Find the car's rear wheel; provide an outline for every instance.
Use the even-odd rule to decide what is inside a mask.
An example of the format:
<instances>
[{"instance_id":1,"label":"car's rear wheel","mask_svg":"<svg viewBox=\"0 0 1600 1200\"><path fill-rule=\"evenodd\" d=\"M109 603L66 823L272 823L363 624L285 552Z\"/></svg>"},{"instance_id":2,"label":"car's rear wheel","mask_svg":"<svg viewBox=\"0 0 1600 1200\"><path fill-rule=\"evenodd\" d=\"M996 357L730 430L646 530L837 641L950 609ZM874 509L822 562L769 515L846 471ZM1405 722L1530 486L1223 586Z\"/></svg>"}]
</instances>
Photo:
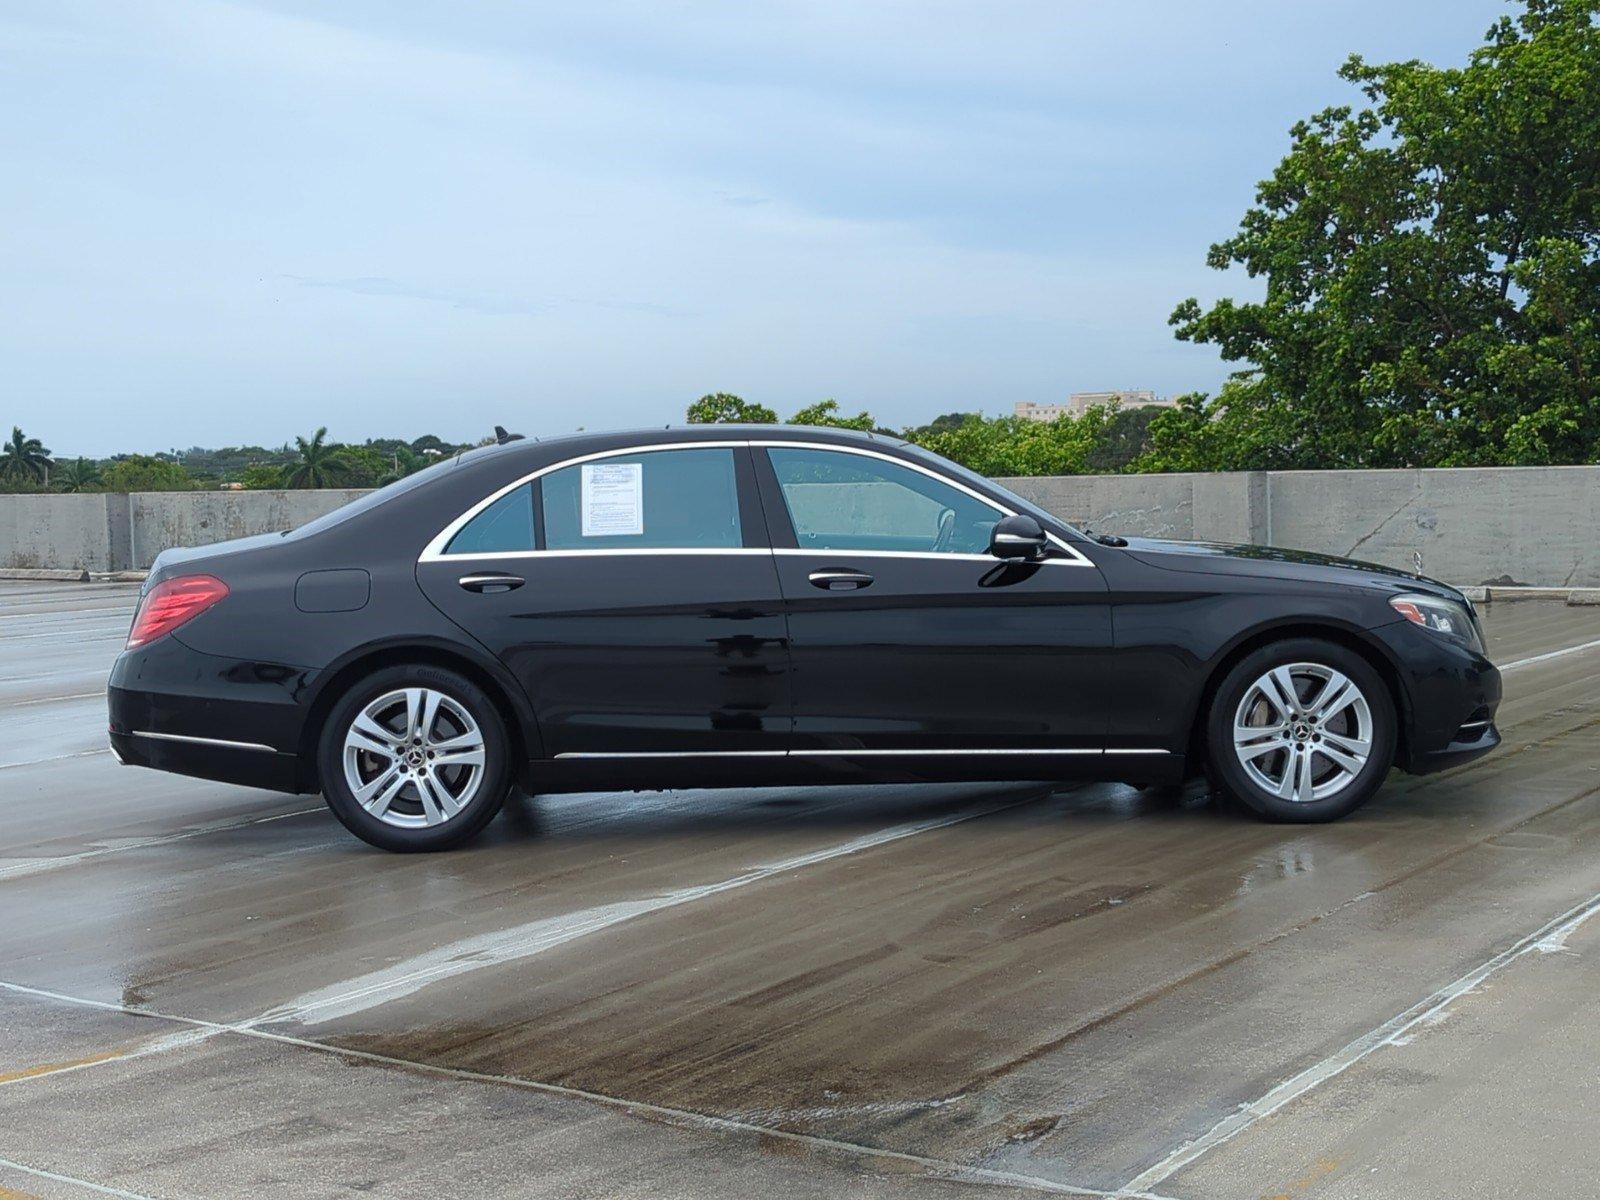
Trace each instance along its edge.
<instances>
[{"instance_id":1,"label":"car's rear wheel","mask_svg":"<svg viewBox=\"0 0 1600 1200\"><path fill-rule=\"evenodd\" d=\"M511 783L509 740L502 717L490 698L467 678L441 668L419 664L382 669L353 686L334 704L321 734L318 762L325 800L342 823L364 841L391 851L441 850L457 846L479 833L502 807Z\"/></svg>"},{"instance_id":2,"label":"car's rear wheel","mask_svg":"<svg viewBox=\"0 0 1600 1200\"><path fill-rule=\"evenodd\" d=\"M1207 716L1207 747L1212 776L1225 792L1254 813L1274 821L1326 822L1344 816L1366 802L1380 787L1392 766L1396 744L1396 715L1388 689L1373 667L1360 655L1340 645L1318 639L1300 638L1272 643L1248 655L1229 671L1216 693Z\"/></svg>"}]
</instances>

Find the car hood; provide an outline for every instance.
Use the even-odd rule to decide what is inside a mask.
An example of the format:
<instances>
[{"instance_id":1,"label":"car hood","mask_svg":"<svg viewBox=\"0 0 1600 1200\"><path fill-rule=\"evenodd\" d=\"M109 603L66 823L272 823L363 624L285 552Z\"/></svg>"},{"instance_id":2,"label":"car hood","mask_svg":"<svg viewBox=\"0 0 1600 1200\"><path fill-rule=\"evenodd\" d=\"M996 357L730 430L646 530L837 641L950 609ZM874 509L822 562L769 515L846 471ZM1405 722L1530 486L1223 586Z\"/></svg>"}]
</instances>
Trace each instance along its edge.
<instances>
[{"instance_id":1,"label":"car hood","mask_svg":"<svg viewBox=\"0 0 1600 1200\"><path fill-rule=\"evenodd\" d=\"M1382 565L1313 552L1256 545L1169 541L1149 538L1128 538L1126 552L1148 565L1172 571L1364 586L1394 592L1413 591L1439 595L1460 602L1465 600L1459 590L1444 583Z\"/></svg>"}]
</instances>

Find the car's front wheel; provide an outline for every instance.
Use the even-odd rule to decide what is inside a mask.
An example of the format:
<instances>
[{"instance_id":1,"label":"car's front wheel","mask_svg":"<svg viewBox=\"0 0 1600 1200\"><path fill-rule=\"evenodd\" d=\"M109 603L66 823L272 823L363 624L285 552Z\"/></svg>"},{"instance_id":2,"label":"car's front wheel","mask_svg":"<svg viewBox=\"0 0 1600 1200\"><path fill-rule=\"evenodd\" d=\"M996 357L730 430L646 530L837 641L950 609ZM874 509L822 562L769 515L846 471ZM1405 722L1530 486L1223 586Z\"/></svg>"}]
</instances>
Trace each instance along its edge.
<instances>
[{"instance_id":1,"label":"car's front wheel","mask_svg":"<svg viewBox=\"0 0 1600 1200\"><path fill-rule=\"evenodd\" d=\"M470 680L445 669L420 664L385 668L354 685L334 705L323 728L317 760L325 799L341 822L364 841L394 852L450 849L477 835L502 807L511 783L509 740L502 717L491 699Z\"/></svg>"},{"instance_id":2,"label":"car's front wheel","mask_svg":"<svg viewBox=\"0 0 1600 1200\"><path fill-rule=\"evenodd\" d=\"M1300 637L1270 644L1241 659L1221 682L1207 716L1207 750L1213 778L1226 793L1260 816L1279 821L1314 822L1338 819L1365 803L1380 787L1392 766L1396 744L1396 715L1388 689L1373 667L1360 655L1339 644Z\"/></svg>"}]
</instances>

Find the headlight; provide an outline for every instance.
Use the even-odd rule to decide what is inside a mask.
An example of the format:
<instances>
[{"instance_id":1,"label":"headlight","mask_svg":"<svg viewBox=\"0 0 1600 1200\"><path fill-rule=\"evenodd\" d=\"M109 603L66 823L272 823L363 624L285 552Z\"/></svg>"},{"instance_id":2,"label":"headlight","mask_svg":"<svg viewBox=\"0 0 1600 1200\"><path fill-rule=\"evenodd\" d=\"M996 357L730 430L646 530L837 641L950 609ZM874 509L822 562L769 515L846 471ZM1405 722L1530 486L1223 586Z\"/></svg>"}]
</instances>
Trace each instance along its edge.
<instances>
[{"instance_id":1,"label":"headlight","mask_svg":"<svg viewBox=\"0 0 1600 1200\"><path fill-rule=\"evenodd\" d=\"M1408 620L1433 632L1452 639L1478 653L1483 653L1483 646L1475 623L1467 607L1463 604L1439 597L1417 594L1405 594L1389 599L1390 606Z\"/></svg>"}]
</instances>

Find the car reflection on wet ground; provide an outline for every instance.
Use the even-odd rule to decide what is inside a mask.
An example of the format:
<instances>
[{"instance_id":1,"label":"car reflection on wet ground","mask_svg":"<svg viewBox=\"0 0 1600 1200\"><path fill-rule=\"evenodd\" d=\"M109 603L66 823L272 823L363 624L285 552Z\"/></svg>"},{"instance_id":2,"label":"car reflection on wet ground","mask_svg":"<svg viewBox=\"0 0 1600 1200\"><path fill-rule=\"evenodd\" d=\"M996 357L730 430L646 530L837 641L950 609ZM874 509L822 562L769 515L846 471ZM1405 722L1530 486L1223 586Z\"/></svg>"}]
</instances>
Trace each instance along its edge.
<instances>
[{"instance_id":1,"label":"car reflection on wet ground","mask_svg":"<svg viewBox=\"0 0 1600 1200\"><path fill-rule=\"evenodd\" d=\"M0 1195L139 1197L382 1194L581 1196L940 1196L980 1192L1194 1197L1587 1194L1600 1167L1593 1076L1600 891L1600 609L1527 601L1484 610L1492 656L1507 670L1500 753L1425 779L1396 775L1369 806L1335 826L1267 826L1219 809L1201 787L1153 792L1102 784L793 789L515 798L485 837L456 854L395 857L354 842L313 798L275 795L119 767L105 750L104 677L126 631L134 595L125 586L0 583Z\"/></svg>"}]
</instances>

